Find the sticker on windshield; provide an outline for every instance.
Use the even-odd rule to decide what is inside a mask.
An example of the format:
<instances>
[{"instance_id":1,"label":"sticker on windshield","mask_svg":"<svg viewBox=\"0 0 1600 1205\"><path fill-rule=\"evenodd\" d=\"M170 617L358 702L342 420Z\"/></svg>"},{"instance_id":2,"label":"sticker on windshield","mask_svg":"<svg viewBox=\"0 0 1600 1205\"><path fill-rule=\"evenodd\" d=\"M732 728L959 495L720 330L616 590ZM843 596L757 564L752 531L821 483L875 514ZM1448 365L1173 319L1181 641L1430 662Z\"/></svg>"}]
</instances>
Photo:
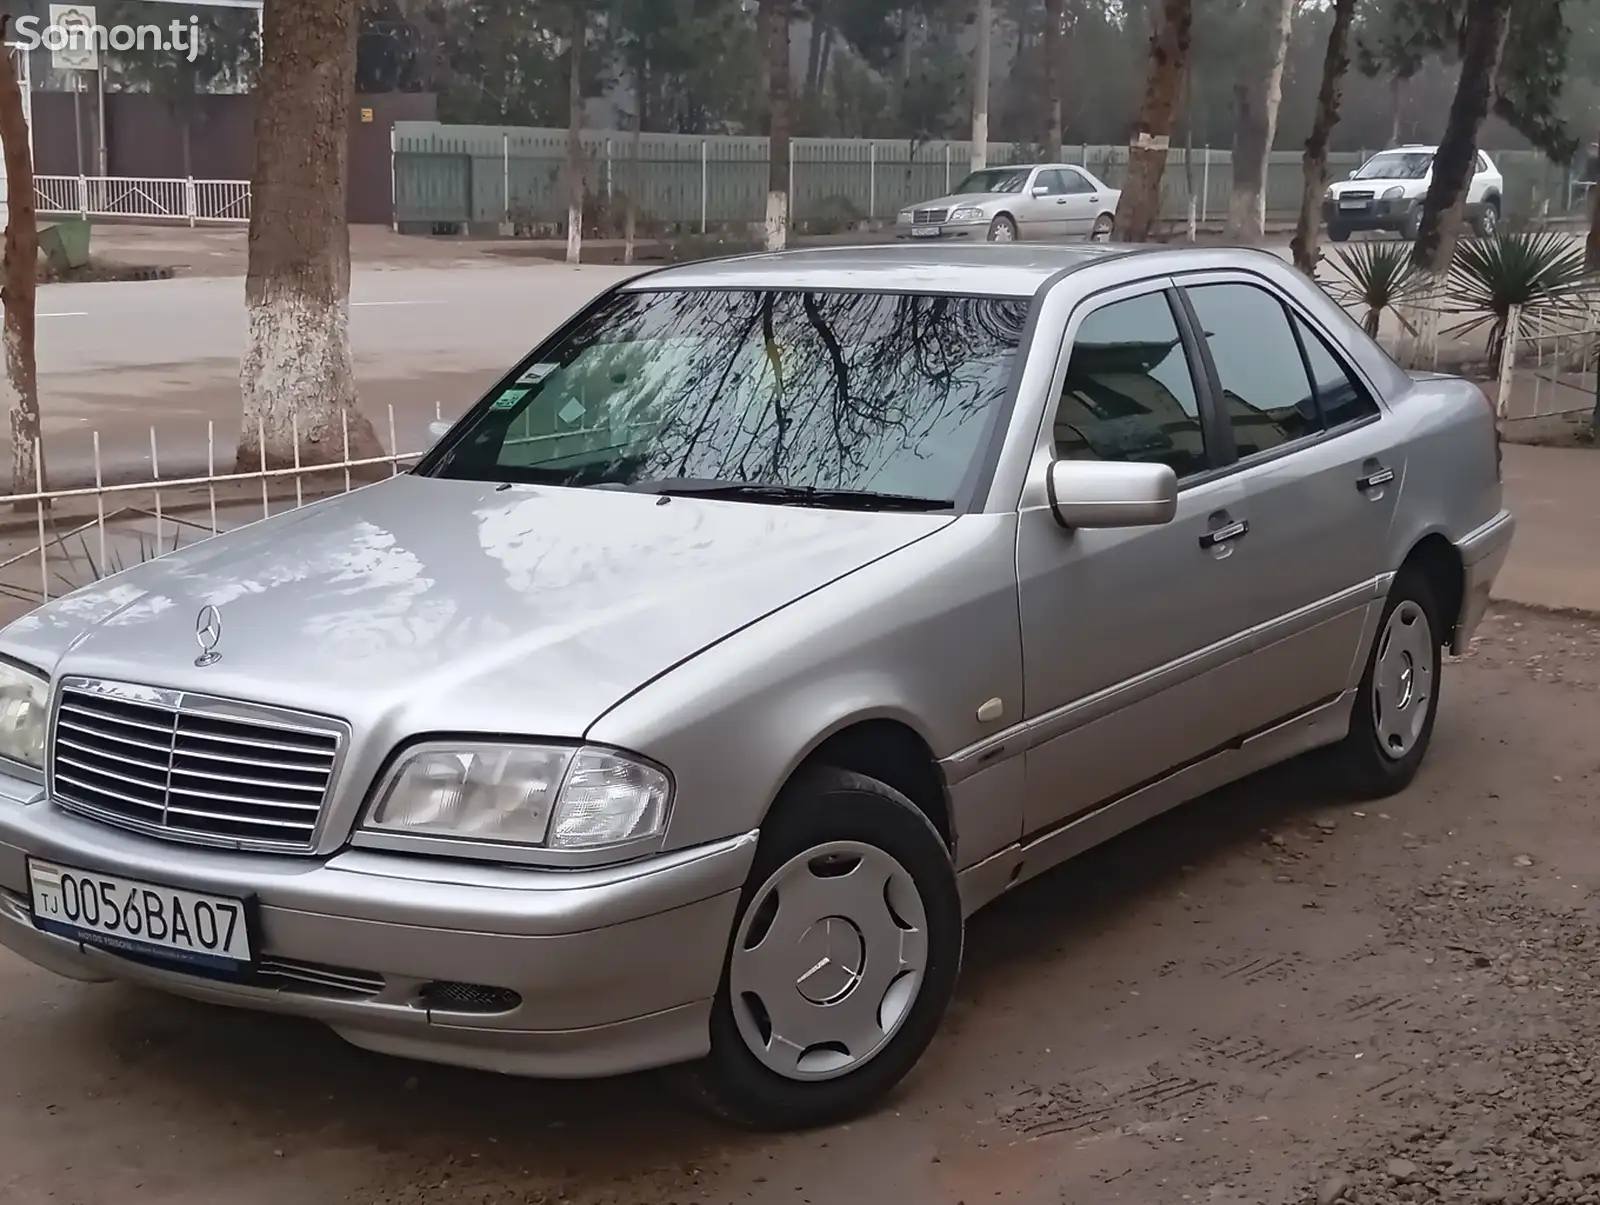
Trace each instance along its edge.
<instances>
[{"instance_id":1,"label":"sticker on windshield","mask_svg":"<svg viewBox=\"0 0 1600 1205\"><path fill-rule=\"evenodd\" d=\"M491 405L491 409L497 411L513 409L531 390L527 388L512 388L504 391Z\"/></svg>"},{"instance_id":2,"label":"sticker on windshield","mask_svg":"<svg viewBox=\"0 0 1600 1205\"><path fill-rule=\"evenodd\" d=\"M575 424L586 414L586 408L575 398L570 400L558 413L558 417L564 422L570 425Z\"/></svg>"},{"instance_id":3,"label":"sticker on windshield","mask_svg":"<svg viewBox=\"0 0 1600 1205\"><path fill-rule=\"evenodd\" d=\"M536 385L542 382L560 366L552 363L537 363L531 366L520 375L516 383L520 385Z\"/></svg>"}]
</instances>

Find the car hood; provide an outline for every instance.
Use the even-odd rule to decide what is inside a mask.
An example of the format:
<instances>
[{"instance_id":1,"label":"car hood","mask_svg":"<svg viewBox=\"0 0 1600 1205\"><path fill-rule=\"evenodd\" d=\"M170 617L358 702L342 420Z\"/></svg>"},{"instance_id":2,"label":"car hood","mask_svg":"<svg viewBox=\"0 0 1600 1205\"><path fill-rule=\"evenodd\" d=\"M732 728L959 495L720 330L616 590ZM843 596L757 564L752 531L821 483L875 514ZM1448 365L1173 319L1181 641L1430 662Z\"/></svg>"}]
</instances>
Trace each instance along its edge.
<instances>
[{"instance_id":1,"label":"car hood","mask_svg":"<svg viewBox=\"0 0 1600 1205\"><path fill-rule=\"evenodd\" d=\"M916 210L939 208L982 207L998 207L1016 200L1024 194L975 193L973 194L954 194L918 203L909 209Z\"/></svg>"},{"instance_id":2,"label":"car hood","mask_svg":"<svg viewBox=\"0 0 1600 1205\"><path fill-rule=\"evenodd\" d=\"M576 738L618 700L715 642L804 595L955 521L951 515L849 512L591 490L497 486L406 475L242 528L106 579L30 613L0 633L0 652L59 675L78 673L286 706L414 730L507 731ZM197 617L210 604L222 620L217 663L197 667Z\"/></svg>"}]
</instances>

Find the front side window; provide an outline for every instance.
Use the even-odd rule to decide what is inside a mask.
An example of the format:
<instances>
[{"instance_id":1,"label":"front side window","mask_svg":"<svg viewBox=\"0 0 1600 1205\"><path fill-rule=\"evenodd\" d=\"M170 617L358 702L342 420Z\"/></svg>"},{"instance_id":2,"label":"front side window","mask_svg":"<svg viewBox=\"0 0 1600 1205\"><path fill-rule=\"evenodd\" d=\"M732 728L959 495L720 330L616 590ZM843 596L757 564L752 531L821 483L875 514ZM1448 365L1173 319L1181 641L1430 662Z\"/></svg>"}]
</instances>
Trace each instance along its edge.
<instances>
[{"instance_id":1,"label":"front side window","mask_svg":"<svg viewBox=\"0 0 1600 1205\"><path fill-rule=\"evenodd\" d=\"M1261 289L1246 284L1216 284L1188 288L1187 293L1210 351L1222 390L1222 398L1239 457L1248 457L1321 432L1322 427L1315 397L1285 308L1275 297Z\"/></svg>"},{"instance_id":2,"label":"front side window","mask_svg":"<svg viewBox=\"0 0 1600 1205\"><path fill-rule=\"evenodd\" d=\"M1087 315L1078 330L1054 424L1055 455L1063 459L1155 462L1169 464L1181 479L1205 471L1209 466L1194 378L1167 295L1157 292L1110 304Z\"/></svg>"},{"instance_id":3,"label":"front side window","mask_svg":"<svg viewBox=\"0 0 1600 1205\"><path fill-rule=\"evenodd\" d=\"M1039 171L1034 187L1046 190L1047 195L1057 196L1066 194L1069 190L1065 172L1053 169Z\"/></svg>"},{"instance_id":4,"label":"front side window","mask_svg":"<svg viewBox=\"0 0 1600 1205\"><path fill-rule=\"evenodd\" d=\"M848 492L945 509L961 497L1016 370L1029 305L1026 300L933 295L728 289L620 292L594 305L566 334L537 353L464 420L464 429L418 470L426 475L487 481L650 489L749 486L752 499L784 501L780 495L756 497L755 488Z\"/></svg>"}]
</instances>

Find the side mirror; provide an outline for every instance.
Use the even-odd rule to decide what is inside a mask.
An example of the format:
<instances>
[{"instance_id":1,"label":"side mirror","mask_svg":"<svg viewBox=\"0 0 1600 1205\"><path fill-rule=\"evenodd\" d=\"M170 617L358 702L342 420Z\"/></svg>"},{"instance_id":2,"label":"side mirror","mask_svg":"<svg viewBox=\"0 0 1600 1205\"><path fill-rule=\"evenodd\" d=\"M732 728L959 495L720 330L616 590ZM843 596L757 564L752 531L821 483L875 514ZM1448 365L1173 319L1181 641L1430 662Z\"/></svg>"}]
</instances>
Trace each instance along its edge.
<instances>
[{"instance_id":1,"label":"side mirror","mask_svg":"<svg viewBox=\"0 0 1600 1205\"><path fill-rule=\"evenodd\" d=\"M434 420L429 423L428 428L429 434L435 441L448 434L454 424L447 420Z\"/></svg>"},{"instance_id":2,"label":"side mirror","mask_svg":"<svg viewBox=\"0 0 1600 1205\"><path fill-rule=\"evenodd\" d=\"M1031 195L1036 198L1043 197L1050 195L1050 190L1048 186L1038 185L1031 190Z\"/></svg>"},{"instance_id":3,"label":"side mirror","mask_svg":"<svg viewBox=\"0 0 1600 1205\"><path fill-rule=\"evenodd\" d=\"M1178 491L1176 474L1169 465L1148 463L1057 460L1050 467L1047 484L1051 507L1058 522L1065 528L1125 528L1159 526L1171 522L1176 515Z\"/></svg>"}]
</instances>

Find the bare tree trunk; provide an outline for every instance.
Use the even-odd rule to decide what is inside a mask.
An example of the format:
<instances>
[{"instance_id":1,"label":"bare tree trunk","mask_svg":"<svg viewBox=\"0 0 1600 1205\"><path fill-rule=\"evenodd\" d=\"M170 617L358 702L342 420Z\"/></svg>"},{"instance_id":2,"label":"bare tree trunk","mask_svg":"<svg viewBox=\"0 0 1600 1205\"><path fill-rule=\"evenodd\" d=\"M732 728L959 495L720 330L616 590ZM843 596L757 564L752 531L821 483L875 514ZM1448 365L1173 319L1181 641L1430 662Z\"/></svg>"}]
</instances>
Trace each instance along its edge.
<instances>
[{"instance_id":1,"label":"bare tree trunk","mask_svg":"<svg viewBox=\"0 0 1600 1205\"><path fill-rule=\"evenodd\" d=\"M1251 48L1260 58L1248 59L1235 90L1237 107L1232 159L1233 176L1226 236L1235 242L1260 243L1265 237L1266 195L1270 159L1282 95L1282 81L1295 0L1258 0L1261 26Z\"/></svg>"},{"instance_id":2,"label":"bare tree trunk","mask_svg":"<svg viewBox=\"0 0 1600 1205\"><path fill-rule=\"evenodd\" d=\"M1444 133L1434 160L1430 185L1424 204L1418 237L1410 255L1413 266L1441 277L1453 259L1461 206L1474 171L1478 133L1491 108L1495 91L1495 81L1507 38L1513 0L1468 0L1463 28L1461 72Z\"/></svg>"},{"instance_id":3,"label":"bare tree trunk","mask_svg":"<svg viewBox=\"0 0 1600 1205\"><path fill-rule=\"evenodd\" d=\"M1127 179L1116 216L1113 240L1125 242L1143 242L1149 240L1160 214L1161 186L1179 97L1190 51L1192 16L1192 0L1162 0L1158 22L1151 39L1144 98L1130 140Z\"/></svg>"},{"instance_id":4,"label":"bare tree trunk","mask_svg":"<svg viewBox=\"0 0 1600 1205\"><path fill-rule=\"evenodd\" d=\"M255 149L246 287L247 343L241 366L242 422L238 455L239 469L291 466L296 460L295 432L302 464L334 463L344 458L344 431L348 423L350 456L365 459L383 454L376 432L358 408L348 330L350 263L346 204L348 125L353 95L358 13L357 0L273 0L264 11L263 58L256 90Z\"/></svg>"},{"instance_id":5,"label":"bare tree trunk","mask_svg":"<svg viewBox=\"0 0 1600 1205\"><path fill-rule=\"evenodd\" d=\"M807 52L807 71L805 83L805 95L810 99L816 99L821 92L822 76L822 52L828 25L826 12L822 4L815 5L810 25Z\"/></svg>"},{"instance_id":6,"label":"bare tree trunk","mask_svg":"<svg viewBox=\"0 0 1600 1205\"><path fill-rule=\"evenodd\" d=\"M792 0L764 0L767 29L769 104L769 186L764 244L769 252L786 248L790 219L791 198L789 192L791 153L791 134L790 37L792 14Z\"/></svg>"},{"instance_id":7,"label":"bare tree trunk","mask_svg":"<svg viewBox=\"0 0 1600 1205\"><path fill-rule=\"evenodd\" d=\"M1064 79L1065 75L1063 59L1063 0L1045 0L1045 19L1044 48L1048 94L1048 156L1059 163L1064 154Z\"/></svg>"},{"instance_id":8,"label":"bare tree trunk","mask_svg":"<svg viewBox=\"0 0 1600 1205\"><path fill-rule=\"evenodd\" d=\"M1338 121L1343 82L1351 64L1349 41L1354 14L1359 0L1336 0L1333 21L1328 38L1316 112L1311 133L1307 141L1303 162L1303 183L1297 227L1291 245L1294 264L1308 275L1313 275L1319 258L1320 204L1327 185L1327 159L1331 134Z\"/></svg>"},{"instance_id":9,"label":"bare tree trunk","mask_svg":"<svg viewBox=\"0 0 1600 1205\"><path fill-rule=\"evenodd\" d=\"M1391 82L1391 129L1389 147L1396 147L1402 144L1402 124L1403 120L1406 79L1397 73Z\"/></svg>"},{"instance_id":10,"label":"bare tree trunk","mask_svg":"<svg viewBox=\"0 0 1600 1205\"><path fill-rule=\"evenodd\" d=\"M7 209L3 261L0 265L0 300L3 304L4 377L0 381L0 394L9 413L12 438L12 492L31 493L43 476L35 339L38 244L35 204L35 184L26 120L18 78L8 49L0 45L0 142L3 146ZM9 33L9 17L0 19L0 29Z\"/></svg>"},{"instance_id":11,"label":"bare tree trunk","mask_svg":"<svg viewBox=\"0 0 1600 1205\"><path fill-rule=\"evenodd\" d=\"M988 164L988 155L993 16L992 0L976 0L976 66L973 90L973 117L971 141L971 170L976 171L983 170Z\"/></svg>"},{"instance_id":12,"label":"bare tree trunk","mask_svg":"<svg viewBox=\"0 0 1600 1205\"><path fill-rule=\"evenodd\" d=\"M566 163L566 174L569 205L567 231L567 262L574 265L581 262L585 192L585 159L582 138L584 100L582 75L584 50L587 37L587 14L584 0L574 0L572 11L568 64L569 86L568 90L569 124Z\"/></svg>"}]
</instances>

